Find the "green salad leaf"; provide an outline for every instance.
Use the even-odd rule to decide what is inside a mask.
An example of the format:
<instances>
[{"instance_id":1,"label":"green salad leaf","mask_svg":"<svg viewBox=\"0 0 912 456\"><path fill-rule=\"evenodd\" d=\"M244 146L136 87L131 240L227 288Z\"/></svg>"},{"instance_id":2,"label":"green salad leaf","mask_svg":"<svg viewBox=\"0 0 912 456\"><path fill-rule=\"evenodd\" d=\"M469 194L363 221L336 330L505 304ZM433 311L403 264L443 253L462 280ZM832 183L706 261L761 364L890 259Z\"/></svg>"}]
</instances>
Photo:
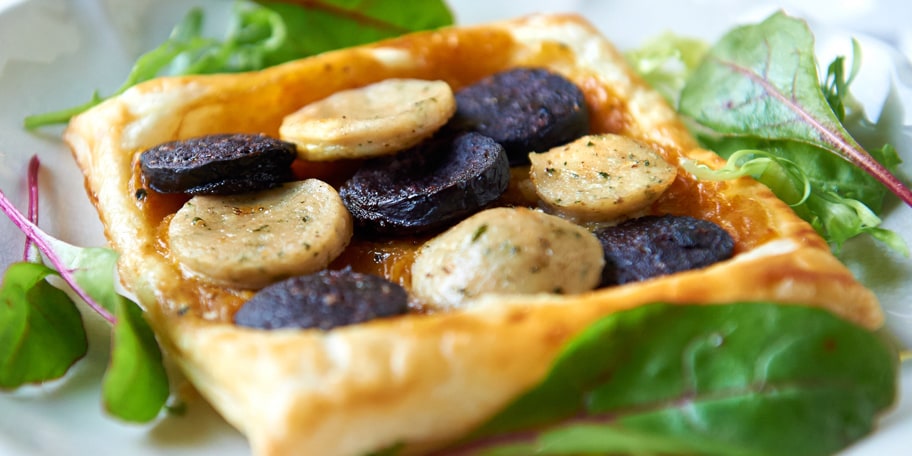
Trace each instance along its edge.
<instances>
[{"instance_id":1,"label":"green salad leaf","mask_svg":"<svg viewBox=\"0 0 912 456\"><path fill-rule=\"evenodd\" d=\"M102 395L103 405L110 414L126 421L146 422L156 418L169 397L170 387L160 348L150 326L144 317L142 309L134 302L118 293L116 286L116 265L118 254L111 249L94 247L77 247L48 236L47 242L53 248L53 252L72 274L78 288L110 313L112 325L111 358L102 383Z\"/></svg>"},{"instance_id":2,"label":"green salad leaf","mask_svg":"<svg viewBox=\"0 0 912 456\"><path fill-rule=\"evenodd\" d=\"M770 187L777 195L793 204L798 215L811 223L837 252L848 239L861 234L870 234L896 251L908 255L908 248L898 234L878 227L885 199L891 191L910 202L911 192L890 174L900 162L898 154L889 144L866 153L842 125L849 111L860 111L860 106L851 97L849 87L861 67L860 46L854 40L852 66L846 71L846 58L838 57L828 67L824 81L818 79L812 34L806 23L779 12L760 23L734 28L708 51L699 41L677 38L664 47L653 45L626 54L647 81L671 93L667 98L678 101L679 111L696 122L693 131L704 146L727 158L742 150L765 152L761 160L764 172L758 174L757 162L740 175L751 175ZM699 175L705 178L720 178L751 157L738 153L739 163L732 163L713 177L706 169ZM798 201L788 196L808 184L809 194ZM681 84L668 84L668 79L685 82L679 96L673 90ZM785 173L776 170L796 168L800 171ZM700 56L704 56L698 66L691 63ZM663 56L673 63L660 64Z\"/></svg>"},{"instance_id":3,"label":"green salad leaf","mask_svg":"<svg viewBox=\"0 0 912 456\"><path fill-rule=\"evenodd\" d=\"M46 281L47 277L55 274L54 270L44 265L30 262L22 262L11 265L6 271L0 291L0 388L5 389L17 388L26 384L39 383L60 378L79 360L86 355L88 348L87 338L81 315L72 301L64 292Z\"/></svg>"},{"instance_id":4,"label":"green salad leaf","mask_svg":"<svg viewBox=\"0 0 912 456\"><path fill-rule=\"evenodd\" d=\"M175 27L165 42L139 57L125 81L111 96L122 93L136 84L159 76L240 72L258 70L296 59L339 48L367 43L415 31L435 28L452 24L453 16L443 0L433 0L411 3L405 8L399 0L381 0L364 3L339 0L270 2L235 0L223 40L203 35L203 11L198 8L191 9ZM59 111L30 116L25 119L26 128L32 129L47 125L67 122L71 117L104 101L96 91L87 103Z\"/></svg>"},{"instance_id":5,"label":"green salad leaf","mask_svg":"<svg viewBox=\"0 0 912 456\"><path fill-rule=\"evenodd\" d=\"M454 18L444 0L427 0L419 2L409 2L407 6L400 0L376 0L368 2L354 2L343 0L316 1L300 0L287 0L283 2L260 2L285 20L288 33L280 48L273 52L271 65L343 47L369 43L417 31L433 29L453 24Z\"/></svg>"},{"instance_id":6,"label":"green salad leaf","mask_svg":"<svg viewBox=\"0 0 912 456\"><path fill-rule=\"evenodd\" d=\"M146 422L156 418L169 397L169 384L160 349L153 332L145 318L142 309L135 303L121 296L115 303L115 316L117 320L113 327L111 362L105 374L102 385L102 396L104 405L111 414L127 421Z\"/></svg>"},{"instance_id":7,"label":"green salad leaf","mask_svg":"<svg viewBox=\"0 0 912 456\"><path fill-rule=\"evenodd\" d=\"M103 307L109 312L114 313L116 309L118 301L124 298L116 291L112 278L115 272L118 255L115 251L107 248L93 247L78 247L49 236L48 242L60 261L70 269L77 285L97 303Z\"/></svg>"},{"instance_id":8,"label":"green salad leaf","mask_svg":"<svg viewBox=\"0 0 912 456\"><path fill-rule=\"evenodd\" d=\"M677 106L680 94L684 87L690 74L696 69L709 49L709 45L703 40L683 36L670 32L665 32L645 42L642 46L625 52L625 59L644 80L660 93L672 106Z\"/></svg>"},{"instance_id":9,"label":"green salad leaf","mask_svg":"<svg viewBox=\"0 0 912 456\"><path fill-rule=\"evenodd\" d=\"M464 442L441 453L446 454L521 455L532 454L641 454L823 455L837 452L871 431L877 416L893 403L897 392L898 360L895 348L878 335L817 308L769 303L739 303L705 306L670 305L658 303L613 314L592 325L565 346L546 378L469 436Z\"/></svg>"}]
</instances>

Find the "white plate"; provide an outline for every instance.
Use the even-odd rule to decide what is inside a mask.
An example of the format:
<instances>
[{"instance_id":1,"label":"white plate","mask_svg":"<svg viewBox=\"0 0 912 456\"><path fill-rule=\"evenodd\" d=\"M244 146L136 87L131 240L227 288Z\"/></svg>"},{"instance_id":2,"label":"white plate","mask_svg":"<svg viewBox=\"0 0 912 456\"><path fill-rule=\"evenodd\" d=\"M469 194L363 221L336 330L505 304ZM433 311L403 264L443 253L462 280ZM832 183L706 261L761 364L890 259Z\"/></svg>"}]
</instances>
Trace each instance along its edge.
<instances>
[{"instance_id":1,"label":"white plate","mask_svg":"<svg viewBox=\"0 0 912 456\"><path fill-rule=\"evenodd\" d=\"M83 189L81 175L59 138L59 127L28 134L21 125L24 116L85 102L95 88L109 93L120 84L138 53L160 42L192 3L205 6L207 25L216 34L221 34L229 2L213 0L180 1L128 0L69 1L61 0L0 0L0 187L20 209L26 207L25 174L27 160L34 153L42 159L40 225L51 234L78 245L104 245L102 229ZM201 402L191 402L188 414L148 426L126 425L107 418L100 408L98 382L107 354L107 338L98 321L91 321L91 353L64 382L0 394L0 455L91 455L247 455L250 451L244 439ZM783 4L792 12L812 20L824 62L837 53L848 54L850 34L861 38L866 58L854 90L878 124L878 132L895 144L906 159L902 175L912 175L912 137L909 133L912 116L903 111L912 109L912 66L886 42L912 52L906 21L912 16L912 3L904 1L850 0L836 1L816 0ZM740 0L642 1L562 1L492 2L488 0L451 0L459 23L475 23L537 11L580 11L623 49L666 30L713 40L737 21L763 19L776 6ZM888 315L888 326L909 346L912 342L912 261L887 253L867 239L846 246L844 259L881 298ZM845 452L854 456L907 454L912 438L912 402L906 393L892 412L884 418L877 433ZM4 217L0 217L0 270L21 256L23 237ZM901 233L912 246L912 209L896 204L886 217L884 225ZM902 392L912 392L912 364L903 368Z\"/></svg>"}]
</instances>

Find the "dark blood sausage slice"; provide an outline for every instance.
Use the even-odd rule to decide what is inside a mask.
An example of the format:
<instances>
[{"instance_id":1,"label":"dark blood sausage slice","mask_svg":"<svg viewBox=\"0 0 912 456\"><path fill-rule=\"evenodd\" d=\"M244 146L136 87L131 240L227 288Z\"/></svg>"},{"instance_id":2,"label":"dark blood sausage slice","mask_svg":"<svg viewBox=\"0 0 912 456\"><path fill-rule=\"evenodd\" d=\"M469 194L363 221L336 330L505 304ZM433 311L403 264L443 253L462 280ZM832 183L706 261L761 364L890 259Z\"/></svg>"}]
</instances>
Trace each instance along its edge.
<instances>
[{"instance_id":1,"label":"dark blood sausage slice","mask_svg":"<svg viewBox=\"0 0 912 456\"><path fill-rule=\"evenodd\" d=\"M407 294L404 288L381 277L354 272L349 269L335 271L326 270L313 274L293 277L263 288L242 306L234 315L236 325L264 329L293 328L314 328L328 330L336 327L361 323L378 318L400 315L407 312Z\"/></svg>"},{"instance_id":2,"label":"dark blood sausage slice","mask_svg":"<svg viewBox=\"0 0 912 456\"><path fill-rule=\"evenodd\" d=\"M508 160L502 147L493 140L473 132L435 138L416 147L392 156L367 161L340 189L341 198L360 227L376 233L408 235L429 231L465 217L479 210L496 199L506 190L510 180Z\"/></svg>"},{"instance_id":3,"label":"dark blood sausage slice","mask_svg":"<svg viewBox=\"0 0 912 456\"><path fill-rule=\"evenodd\" d=\"M249 134L218 134L165 143L151 148L142 153L140 159L141 170L147 185L159 193L215 194L224 195L250 192L271 188L292 178L291 164L297 155L293 144L263 135Z\"/></svg>"},{"instance_id":4,"label":"dark blood sausage slice","mask_svg":"<svg viewBox=\"0 0 912 456\"><path fill-rule=\"evenodd\" d=\"M457 127L473 129L501 143L507 152L511 165L528 164L528 152L543 152L587 134L589 129L589 116L583 93L576 85L563 77L543 69L529 68L520 68L495 74L464 88L456 93L457 111L452 121Z\"/></svg>"},{"instance_id":5,"label":"dark blood sausage slice","mask_svg":"<svg viewBox=\"0 0 912 456\"><path fill-rule=\"evenodd\" d=\"M704 267L731 257L733 253L734 241L726 231L712 222L687 216L648 216L626 221L616 226L603 228L594 233L602 244L605 258L601 287L628 283L677 272Z\"/></svg>"}]
</instances>

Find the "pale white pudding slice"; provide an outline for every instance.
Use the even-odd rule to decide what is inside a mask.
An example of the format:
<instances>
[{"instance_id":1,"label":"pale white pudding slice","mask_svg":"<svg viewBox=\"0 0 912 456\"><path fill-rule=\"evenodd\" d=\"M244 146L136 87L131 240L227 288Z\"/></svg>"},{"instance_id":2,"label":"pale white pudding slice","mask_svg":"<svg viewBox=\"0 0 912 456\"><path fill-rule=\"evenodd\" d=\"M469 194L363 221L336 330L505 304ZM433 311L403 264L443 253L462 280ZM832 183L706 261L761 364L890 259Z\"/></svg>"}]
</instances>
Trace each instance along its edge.
<instances>
[{"instance_id":1,"label":"pale white pudding slice","mask_svg":"<svg viewBox=\"0 0 912 456\"><path fill-rule=\"evenodd\" d=\"M652 203L671 185L676 175L676 168L667 162L649 146L630 138L612 134L587 135L565 145L559 146L541 154L531 153L530 177L539 198L558 213L570 216L580 221L609 221L640 210Z\"/></svg>"},{"instance_id":2,"label":"pale white pudding slice","mask_svg":"<svg viewBox=\"0 0 912 456\"><path fill-rule=\"evenodd\" d=\"M182 206L171 219L168 230L168 241L172 255L184 269L206 280L224 286L255 289L291 276L310 273L323 269L344 250L353 235L353 225L351 217L334 188L317 179L308 179L261 192L227 196L195 196Z\"/></svg>"},{"instance_id":3,"label":"pale white pudding slice","mask_svg":"<svg viewBox=\"0 0 912 456\"><path fill-rule=\"evenodd\" d=\"M416 145L430 136L447 122L455 114L456 102L452 90L446 82L414 79L388 79L364 87L342 91L308 105L285 117L279 131L281 139L296 144L300 158L312 161L328 161L342 159L354 159L388 155Z\"/></svg>"},{"instance_id":4,"label":"pale white pudding slice","mask_svg":"<svg viewBox=\"0 0 912 456\"><path fill-rule=\"evenodd\" d=\"M429 306L438 309L463 308L471 300L486 294L499 293L515 294L540 293L578 293L590 290L598 285L604 262L602 248L596 237L586 229L553 215L525 208L496 208L477 213L429 241L419 249L412 267L412 292Z\"/></svg>"}]
</instances>

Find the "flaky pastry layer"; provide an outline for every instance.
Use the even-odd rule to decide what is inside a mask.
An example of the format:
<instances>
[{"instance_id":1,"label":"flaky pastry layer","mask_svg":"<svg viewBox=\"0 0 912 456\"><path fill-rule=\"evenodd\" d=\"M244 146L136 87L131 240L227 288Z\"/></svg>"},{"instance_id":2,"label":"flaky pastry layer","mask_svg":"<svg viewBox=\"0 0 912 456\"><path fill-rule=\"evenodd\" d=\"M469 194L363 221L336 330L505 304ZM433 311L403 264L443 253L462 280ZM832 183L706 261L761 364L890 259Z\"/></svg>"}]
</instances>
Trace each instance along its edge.
<instances>
[{"instance_id":1,"label":"flaky pastry layer","mask_svg":"<svg viewBox=\"0 0 912 456\"><path fill-rule=\"evenodd\" d=\"M153 79L73 119L64 136L85 176L86 187L97 208L112 247L122 254L119 265L122 281L148 311L159 337L185 374L222 415L248 437L255 454L263 456L296 454L359 455L403 441L418 449L437 447L471 430L542 379L564 343L587 325L612 312L656 301L709 304L748 300L771 300L822 307L870 329L882 325L882 315L875 296L855 280L812 229L763 186L748 178L724 182L699 182L680 169L674 184L648 212L686 214L714 221L730 232L736 243L736 257L707 268L573 296L490 296L470 310L404 316L326 331L304 330L259 331L232 326L229 316L250 292L208 286L187 275L169 255L164 226L181 202L144 191L135 163L138 152L162 142L213 133L246 132L275 135L284 116L333 92L393 77L443 79L456 89L502 69L520 66L544 66L573 80L584 91L592 114L591 131L623 134L653 144L672 165L687 157L719 167L722 159L698 147L671 107L629 69L620 53L585 20L571 15L537 15L504 22L419 33L372 45L332 52L254 73ZM376 270L406 285L410 246L406 245Z\"/></svg>"}]
</instances>

